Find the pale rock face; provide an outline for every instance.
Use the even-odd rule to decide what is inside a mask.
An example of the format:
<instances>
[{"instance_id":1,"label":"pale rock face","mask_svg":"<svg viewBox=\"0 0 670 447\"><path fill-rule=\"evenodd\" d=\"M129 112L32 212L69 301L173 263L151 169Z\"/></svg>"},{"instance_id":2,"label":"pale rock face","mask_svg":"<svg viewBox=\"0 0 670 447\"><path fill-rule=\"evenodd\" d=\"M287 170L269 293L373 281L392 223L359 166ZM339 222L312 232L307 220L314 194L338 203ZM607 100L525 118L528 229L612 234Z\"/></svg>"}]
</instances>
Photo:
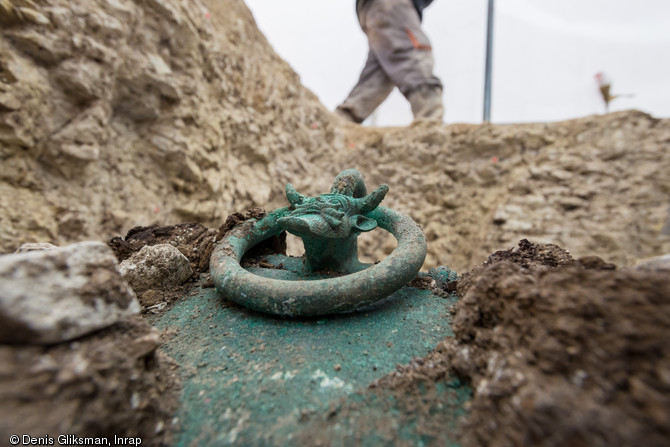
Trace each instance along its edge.
<instances>
[{"instance_id":1,"label":"pale rock face","mask_svg":"<svg viewBox=\"0 0 670 447\"><path fill-rule=\"evenodd\" d=\"M526 238L533 242L554 243L566 248L576 258L593 254L620 266L630 265L639 259L670 253L670 234L663 234L663 226L668 220L670 184L670 153L667 149L670 136L670 120L653 118L641 112L627 111L554 123L491 125L436 125L417 123L407 128L354 128L348 138L357 145L337 160L362 172L370 188L386 182L391 188L382 205L410 214L424 229L429 244L425 268L444 264L461 273L485 261L490 253L512 247L521 239ZM359 238L359 250L372 255L367 262L382 258L395 246L372 231Z\"/></svg>"},{"instance_id":2,"label":"pale rock face","mask_svg":"<svg viewBox=\"0 0 670 447\"><path fill-rule=\"evenodd\" d=\"M249 10L240 0L56 0L47 2L1 2L0 17L0 253L13 252L23 242L46 241L60 245L87 239L107 239L139 224L171 224L187 220L218 227L228 215L251 207L281 207L284 183L295 181L294 173L322 174L313 159L330 149L337 135L329 114L312 93L302 87L296 74L277 56L257 28Z\"/></svg>"},{"instance_id":3,"label":"pale rock face","mask_svg":"<svg viewBox=\"0 0 670 447\"><path fill-rule=\"evenodd\" d=\"M133 289L138 294L150 289L171 287L180 285L193 275L193 271L187 258L175 247L169 244L159 244L151 246L144 246L141 250L122 262L120 266L121 273Z\"/></svg>"},{"instance_id":4,"label":"pale rock face","mask_svg":"<svg viewBox=\"0 0 670 447\"><path fill-rule=\"evenodd\" d=\"M120 274L115 256L109 247L99 242L82 242L65 247L0 256L0 343L11 343L50 344L72 339L109 326L128 316L139 312L140 307L133 292Z\"/></svg>"},{"instance_id":5,"label":"pale rock face","mask_svg":"<svg viewBox=\"0 0 670 447\"><path fill-rule=\"evenodd\" d=\"M410 215L427 231L428 251L425 268L445 264L462 273L485 260L489 253L514 246L520 239L555 243L568 249L576 257L595 255L620 265L670 252L669 196L670 192L670 123L633 110L554 123L476 125L418 122L404 128L372 128L338 122L300 82L298 76L273 52L242 0L51 0L47 2L5 2L11 9L0 9L0 253L14 252L23 242L44 241L61 245L85 239L108 239L138 225L167 225L191 220L217 229L228 215L258 206L270 210L287 205L283 190L287 182L311 197L328 191L335 176L345 168L357 168L371 189L385 182L391 187L383 205ZM360 237L361 258L371 263L384 257L396 246L393 237L377 229Z\"/></svg>"}]
</instances>

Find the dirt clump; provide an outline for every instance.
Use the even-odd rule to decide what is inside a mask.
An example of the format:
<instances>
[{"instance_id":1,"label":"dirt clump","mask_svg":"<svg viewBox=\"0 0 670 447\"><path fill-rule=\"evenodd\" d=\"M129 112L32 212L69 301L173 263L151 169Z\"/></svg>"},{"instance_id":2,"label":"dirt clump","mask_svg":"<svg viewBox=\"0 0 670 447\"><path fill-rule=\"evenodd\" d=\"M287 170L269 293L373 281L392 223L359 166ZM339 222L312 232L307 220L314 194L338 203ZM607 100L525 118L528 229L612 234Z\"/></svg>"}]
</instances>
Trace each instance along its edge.
<instances>
[{"instance_id":1,"label":"dirt clump","mask_svg":"<svg viewBox=\"0 0 670 447\"><path fill-rule=\"evenodd\" d=\"M563 265L572 265L576 262L567 251L554 244L534 244L523 238L519 243L517 249L505 250L501 250L491 254L486 262L479 266L474 267L471 271L464 274L458 281L457 286L459 296L463 296L467 290L472 284L473 279L478 278L487 267L493 264L501 262L509 262L518 265L523 268L533 271L545 271Z\"/></svg>"},{"instance_id":2,"label":"dirt clump","mask_svg":"<svg viewBox=\"0 0 670 447\"><path fill-rule=\"evenodd\" d=\"M34 436L49 436L55 439L62 434L75 434L79 437L106 437L113 440L115 435L121 437L140 437L143 445L157 446L169 444L171 438L172 418L178 406L179 383L174 362L158 350L160 334L139 317L132 317L106 329L71 342L42 347L0 345L0 438L7 440L13 434L25 433Z\"/></svg>"},{"instance_id":3,"label":"dirt clump","mask_svg":"<svg viewBox=\"0 0 670 447\"><path fill-rule=\"evenodd\" d=\"M217 238L218 231L210 229L198 223L184 223L175 225L163 226L154 225L146 227L135 227L128 231L124 239L116 235L107 243L114 251L119 261L123 261L127 259L133 254L140 251L142 247L163 244L170 244L176 247L183 255L187 257L195 274L207 271L209 266L209 259Z\"/></svg>"},{"instance_id":4,"label":"dirt clump","mask_svg":"<svg viewBox=\"0 0 670 447\"><path fill-rule=\"evenodd\" d=\"M124 261L140 251L143 247L165 244L173 245L187 258L193 272L192 277L184 284L162 287L146 288L135 290L143 312L159 313L165 311L170 304L178 300L187 294L189 289L189 283L197 280L201 274L208 274L210 257L217 239L218 231L196 223L184 223L175 225L162 226L154 225L147 227L135 227L128 231L125 237L116 236L109 240L108 244L113 250L119 262Z\"/></svg>"},{"instance_id":5,"label":"dirt clump","mask_svg":"<svg viewBox=\"0 0 670 447\"><path fill-rule=\"evenodd\" d=\"M461 299L456 305L453 326L455 337L443 340L428 357L404 366L378 383L382 388L401 389L450 380L454 373L474 389L469 411L460 427L463 445L590 446L627 445L665 446L670 436L670 346L666 341L670 328L670 279L665 273L627 269L614 270L606 263L596 263L597 268L587 268L559 248L522 241L518 249L494 254L485 265L474 269L457 289Z\"/></svg>"},{"instance_id":6,"label":"dirt clump","mask_svg":"<svg viewBox=\"0 0 670 447\"><path fill-rule=\"evenodd\" d=\"M266 215L265 210L258 208L253 208L241 213L234 213L228 216L218 230L209 228L197 223L186 223L164 226L153 225L146 227L140 226L130 229L124 238L116 236L109 240L108 244L114 251L119 261L124 261L147 245L169 244L175 246L182 254L188 258L194 273L194 277L201 273L209 272L209 262L214 245L224 237L231 229L249 219L260 219Z\"/></svg>"}]
</instances>

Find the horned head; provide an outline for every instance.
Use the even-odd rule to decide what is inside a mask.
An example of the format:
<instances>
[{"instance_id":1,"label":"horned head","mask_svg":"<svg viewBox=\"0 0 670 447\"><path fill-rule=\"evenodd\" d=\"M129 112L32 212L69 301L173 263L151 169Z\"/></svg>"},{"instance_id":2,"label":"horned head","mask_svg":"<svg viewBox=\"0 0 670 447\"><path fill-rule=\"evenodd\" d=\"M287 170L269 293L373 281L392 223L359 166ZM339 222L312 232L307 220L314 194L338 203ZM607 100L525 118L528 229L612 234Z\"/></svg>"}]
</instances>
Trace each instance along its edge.
<instances>
[{"instance_id":1,"label":"horned head","mask_svg":"<svg viewBox=\"0 0 670 447\"><path fill-rule=\"evenodd\" d=\"M365 216L379 206L389 189L387 185L382 185L373 192L362 197L352 197L346 194L337 193L323 194L313 197L305 196L297 192L291 184L286 185L286 196L293 210L289 215L278 220L279 225L285 230L302 237L337 238L345 238L354 233L370 231L377 227L377 221Z\"/></svg>"}]
</instances>

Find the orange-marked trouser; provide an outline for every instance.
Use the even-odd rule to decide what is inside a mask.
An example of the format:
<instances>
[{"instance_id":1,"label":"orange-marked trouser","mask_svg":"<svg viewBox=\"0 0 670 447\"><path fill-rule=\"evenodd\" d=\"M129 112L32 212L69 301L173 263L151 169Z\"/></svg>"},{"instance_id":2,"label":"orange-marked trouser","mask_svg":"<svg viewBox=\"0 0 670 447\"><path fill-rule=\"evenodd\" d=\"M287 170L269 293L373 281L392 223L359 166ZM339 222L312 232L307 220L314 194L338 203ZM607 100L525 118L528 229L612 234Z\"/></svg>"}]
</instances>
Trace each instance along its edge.
<instances>
[{"instance_id":1,"label":"orange-marked trouser","mask_svg":"<svg viewBox=\"0 0 670 447\"><path fill-rule=\"evenodd\" d=\"M409 101L415 118L434 118L441 119L444 111L442 101L442 83L433 73L434 61L430 42L421 28L420 18L411 0L369 0L359 12L359 22L369 41L369 50L368 57L358 82L347 98L338 108L339 112L357 122L361 122L371 114L388 96L396 85Z\"/></svg>"}]
</instances>

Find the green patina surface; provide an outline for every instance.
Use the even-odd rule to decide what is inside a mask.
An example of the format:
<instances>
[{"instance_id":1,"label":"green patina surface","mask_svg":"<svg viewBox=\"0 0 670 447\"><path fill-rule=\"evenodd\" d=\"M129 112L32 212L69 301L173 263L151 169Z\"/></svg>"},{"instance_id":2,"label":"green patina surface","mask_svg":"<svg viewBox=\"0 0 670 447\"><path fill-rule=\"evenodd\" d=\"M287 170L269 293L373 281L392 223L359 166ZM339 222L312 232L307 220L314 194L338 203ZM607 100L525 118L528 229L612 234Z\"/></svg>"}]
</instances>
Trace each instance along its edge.
<instances>
[{"instance_id":1,"label":"green patina surface","mask_svg":"<svg viewBox=\"0 0 670 447\"><path fill-rule=\"evenodd\" d=\"M448 307L454 299L436 295L427 290L404 287L374 310L341 316L309 319L288 319L270 316L228 304L211 288L199 288L194 295L179 301L167 313L154 318L157 328L174 330L176 335L162 348L179 363L183 379L182 404L178 415L180 430L176 437L175 446L226 445L311 445L300 433L321 433L328 437L330 445L420 445L430 443L434 436L421 432L418 417L397 394L373 392L367 389L369 383L394 370L395 365L406 363L414 356L425 356L442 338L451 335ZM461 412L470 390L453 381L430 391L441 396L429 412L439 412L441 419L453 423ZM346 408L334 425L329 423L338 408ZM450 401L447 409L441 402Z\"/></svg>"}]
</instances>

